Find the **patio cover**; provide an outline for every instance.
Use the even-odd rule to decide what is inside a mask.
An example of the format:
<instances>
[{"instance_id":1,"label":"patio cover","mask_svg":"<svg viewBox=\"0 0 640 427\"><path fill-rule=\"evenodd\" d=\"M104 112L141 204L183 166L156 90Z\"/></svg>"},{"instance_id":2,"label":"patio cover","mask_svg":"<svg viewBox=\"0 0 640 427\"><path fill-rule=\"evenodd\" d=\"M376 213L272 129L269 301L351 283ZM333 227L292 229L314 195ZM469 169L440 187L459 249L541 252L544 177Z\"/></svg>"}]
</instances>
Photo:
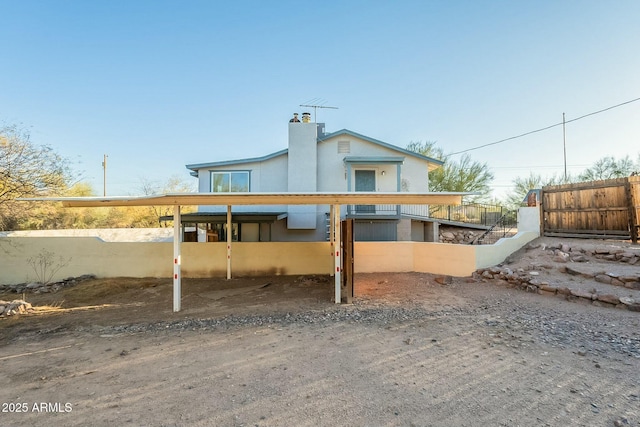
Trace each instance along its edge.
<instances>
[{"instance_id":1,"label":"patio cover","mask_svg":"<svg viewBox=\"0 0 640 427\"><path fill-rule=\"evenodd\" d=\"M180 242L181 206L227 205L227 224L230 229L232 220L231 206L239 205L330 205L331 228L330 241L334 258L335 303L340 303L341 278L340 227L340 206L352 204L420 204L461 205L463 196L476 194L463 192L434 192L420 193L398 192L358 192L330 193L326 192L291 193L180 193L145 196L83 197L62 197L30 198L16 199L24 201L61 202L64 207L172 206L174 207L174 231L173 246L174 250L173 269L173 312L181 311L181 269ZM231 279L231 233L228 233L227 244L227 279Z\"/></svg>"}]
</instances>

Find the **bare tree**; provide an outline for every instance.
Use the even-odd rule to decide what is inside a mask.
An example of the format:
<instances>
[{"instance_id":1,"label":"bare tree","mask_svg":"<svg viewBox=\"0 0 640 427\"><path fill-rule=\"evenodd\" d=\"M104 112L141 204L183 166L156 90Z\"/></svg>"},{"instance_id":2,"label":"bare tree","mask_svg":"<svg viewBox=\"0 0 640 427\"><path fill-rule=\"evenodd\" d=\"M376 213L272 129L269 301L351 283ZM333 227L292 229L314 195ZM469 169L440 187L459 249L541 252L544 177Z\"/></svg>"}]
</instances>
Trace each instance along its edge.
<instances>
[{"instance_id":1,"label":"bare tree","mask_svg":"<svg viewBox=\"0 0 640 427\"><path fill-rule=\"evenodd\" d=\"M586 181L603 180L608 179L625 177L630 175L638 166L627 156L617 161L613 156L606 156L596 161L590 168L588 168L579 176L579 180Z\"/></svg>"},{"instance_id":2,"label":"bare tree","mask_svg":"<svg viewBox=\"0 0 640 427\"><path fill-rule=\"evenodd\" d=\"M71 176L68 162L48 146L39 146L32 143L28 132L14 125L0 127L0 229L7 229L17 224L17 219L26 214L27 204L15 202L15 198L26 197L49 196L62 194L67 187Z\"/></svg>"}]
</instances>

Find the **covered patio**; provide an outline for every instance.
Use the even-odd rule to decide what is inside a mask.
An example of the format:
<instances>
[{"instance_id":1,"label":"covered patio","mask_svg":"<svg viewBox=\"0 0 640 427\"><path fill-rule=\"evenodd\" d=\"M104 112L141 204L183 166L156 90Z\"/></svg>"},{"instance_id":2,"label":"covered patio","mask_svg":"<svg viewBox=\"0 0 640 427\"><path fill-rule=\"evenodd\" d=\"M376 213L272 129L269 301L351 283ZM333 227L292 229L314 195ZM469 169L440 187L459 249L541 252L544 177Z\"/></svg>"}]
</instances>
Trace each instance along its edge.
<instances>
[{"instance_id":1,"label":"covered patio","mask_svg":"<svg viewBox=\"0 0 640 427\"><path fill-rule=\"evenodd\" d=\"M330 205L330 243L333 266L331 273L334 277L335 287L335 303L341 303L341 238L340 231L341 205L396 204L426 205L430 204L447 205L459 205L462 201L462 197L471 193L448 192L444 193L410 193L394 192L390 193L374 192L324 193L313 193L182 193L150 196L35 198L27 200L34 201L61 202L64 207L107 207L130 206L173 206L173 307L174 313L181 310L182 261L181 256L181 209L185 206L227 206L226 221L227 229L231 231L232 221L232 206L255 205ZM226 233L226 278L232 279L232 233Z\"/></svg>"}]
</instances>

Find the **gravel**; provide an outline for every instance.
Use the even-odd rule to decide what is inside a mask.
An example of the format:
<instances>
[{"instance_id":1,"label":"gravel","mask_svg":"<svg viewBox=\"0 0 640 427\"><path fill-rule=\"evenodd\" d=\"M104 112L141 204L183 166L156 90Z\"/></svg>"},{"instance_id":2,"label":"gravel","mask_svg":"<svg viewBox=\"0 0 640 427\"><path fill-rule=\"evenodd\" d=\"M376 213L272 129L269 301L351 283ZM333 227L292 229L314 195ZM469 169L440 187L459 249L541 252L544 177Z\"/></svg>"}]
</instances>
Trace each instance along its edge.
<instances>
[{"instance_id":1,"label":"gravel","mask_svg":"<svg viewBox=\"0 0 640 427\"><path fill-rule=\"evenodd\" d=\"M597 312L568 314L551 311L543 311L523 305L502 305L497 302L478 307L456 308L437 311L428 311L420 307L361 307L357 305L340 307L318 311L306 311L294 313L282 313L267 315L229 316L218 318L185 319L167 322L142 323L95 328L81 328L84 332L99 333L104 335L128 333L147 333L224 330L244 327L304 325L314 324L327 325L338 323L356 323L383 327L388 325L415 321L456 320L469 327L487 328L487 334L491 334L493 330L504 330L516 336L527 334L532 340L572 351L579 355L595 354L604 357L618 355L640 358L640 336L629 327L630 332L626 332L617 326L610 316L606 316Z\"/></svg>"}]
</instances>

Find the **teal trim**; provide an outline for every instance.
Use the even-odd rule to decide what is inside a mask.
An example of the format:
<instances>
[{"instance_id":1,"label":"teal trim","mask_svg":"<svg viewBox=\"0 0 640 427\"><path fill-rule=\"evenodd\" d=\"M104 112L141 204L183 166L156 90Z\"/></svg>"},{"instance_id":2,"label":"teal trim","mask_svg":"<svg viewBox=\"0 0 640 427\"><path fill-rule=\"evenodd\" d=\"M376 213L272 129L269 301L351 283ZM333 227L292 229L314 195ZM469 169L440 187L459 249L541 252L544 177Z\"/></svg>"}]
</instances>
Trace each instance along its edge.
<instances>
[{"instance_id":1,"label":"teal trim","mask_svg":"<svg viewBox=\"0 0 640 427\"><path fill-rule=\"evenodd\" d=\"M284 149L264 156L252 158L214 162L196 164L192 164L186 165L186 168L195 171L200 169L242 164L246 163L259 162L265 161L288 153L288 149Z\"/></svg>"},{"instance_id":2,"label":"teal trim","mask_svg":"<svg viewBox=\"0 0 640 427\"><path fill-rule=\"evenodd\" d=\"M378 156L377 156L349 156L344 158L344 163L373 164L399 164L404 163L405 157Z\"/></svg>"}]
</instances>

